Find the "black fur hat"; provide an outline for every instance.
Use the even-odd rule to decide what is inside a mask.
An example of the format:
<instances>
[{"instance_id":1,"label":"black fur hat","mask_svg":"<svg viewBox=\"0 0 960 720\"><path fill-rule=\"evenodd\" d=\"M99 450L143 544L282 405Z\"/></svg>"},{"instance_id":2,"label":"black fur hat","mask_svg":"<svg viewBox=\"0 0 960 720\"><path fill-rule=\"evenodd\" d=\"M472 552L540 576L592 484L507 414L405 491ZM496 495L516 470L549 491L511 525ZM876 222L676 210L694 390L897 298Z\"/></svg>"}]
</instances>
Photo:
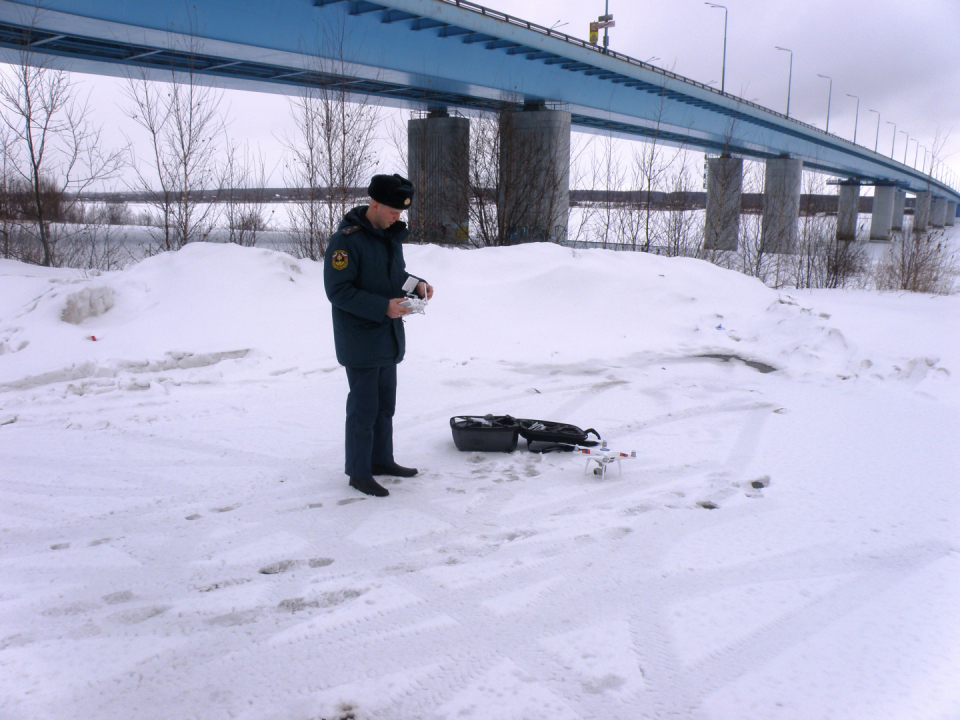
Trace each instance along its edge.
<instances>
[{"instance_id":1,"label":"black fur hat","mask_svg":"<svg viewBox=\"0 0 960 720\"><path fill-rule=\"evenodd\" d=\"M369 198L395 209L403 210L409 208L414 194L414 188L410 181L397 174L391 175L375 175L372 179L368 189Z\"/></svg>"}]
</instances>

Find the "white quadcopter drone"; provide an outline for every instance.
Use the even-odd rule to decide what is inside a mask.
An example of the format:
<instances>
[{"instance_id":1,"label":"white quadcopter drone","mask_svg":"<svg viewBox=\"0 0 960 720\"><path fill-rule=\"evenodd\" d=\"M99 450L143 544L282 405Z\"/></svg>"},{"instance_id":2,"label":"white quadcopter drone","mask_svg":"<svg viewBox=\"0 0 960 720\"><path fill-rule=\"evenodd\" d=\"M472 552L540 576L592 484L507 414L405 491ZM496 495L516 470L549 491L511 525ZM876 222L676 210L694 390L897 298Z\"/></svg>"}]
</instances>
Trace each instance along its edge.
<instances>
[{"instance_id":1,"label":"white quadcopter drone","mask_svg":"<svg viewBox=\"0 0 960 720\"><path fill-rule=\"evenodd\" d=\"M597 467L593 468L593 474L605 479L605 474L609 465L616 461L618 468L618 473L622 475L621 459L636 459L636 450L629 453L615 451L608 447L607 441L603 440L599 447L586 447L576 446L575 451L588 456L584 472L585 475L590 468L591 462L597 463Z\"/></svg>"}]
</instances>

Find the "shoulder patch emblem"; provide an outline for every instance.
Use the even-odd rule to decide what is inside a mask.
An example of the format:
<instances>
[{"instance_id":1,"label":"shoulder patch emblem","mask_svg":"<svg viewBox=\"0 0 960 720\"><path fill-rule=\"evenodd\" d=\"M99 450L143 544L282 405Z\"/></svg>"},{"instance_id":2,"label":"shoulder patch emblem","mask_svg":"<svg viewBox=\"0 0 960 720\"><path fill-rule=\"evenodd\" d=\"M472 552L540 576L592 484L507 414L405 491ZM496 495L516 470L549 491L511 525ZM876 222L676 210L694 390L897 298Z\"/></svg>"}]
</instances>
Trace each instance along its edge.
<instances>
[{"instance_id":1,"label":"shoulder patch emblem","mask_svg":"<svg viewBox=\"0 0 960 720\"><path fill-rule=\"evenodd\" d=\"M360 229L359 226L350 226L345 228L341 231L341 235L349 235L355 232Z\"/></svg>"},{"instance_id":2,"label":"shoulder patch emblem","mask_svg":"<svg viewBox=\"0 0 960 720\"><path fill-rule=\"evenodd\" d=\"M341 271L347 268L348 264L348 255L346 251L342 250L336 250L332 256L332 265L335 270Z\"/></svg>"}]
</instances>

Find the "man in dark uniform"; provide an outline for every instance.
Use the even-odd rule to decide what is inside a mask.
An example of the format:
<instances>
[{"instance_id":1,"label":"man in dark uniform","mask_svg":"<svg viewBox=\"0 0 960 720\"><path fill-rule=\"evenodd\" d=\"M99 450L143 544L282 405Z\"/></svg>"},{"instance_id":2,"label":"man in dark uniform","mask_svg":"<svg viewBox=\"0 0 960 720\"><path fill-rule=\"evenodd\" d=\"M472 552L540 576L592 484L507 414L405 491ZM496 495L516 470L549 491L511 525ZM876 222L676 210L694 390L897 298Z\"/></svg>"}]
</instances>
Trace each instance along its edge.
<instances>
[{"instance_id":1,"label":"man in dark uniform","mask_svg":"<svg viewBox=\"0 0 960 720\"><path fill-rule=\"evenodd\" d=\"M343 219L337 232L330 238L324 258L324 280L326 293L332 305L334 337L337 359L345 368L349 385L346 409L345 442L345 472L350 478L349 485L368 495L385 497L390 493L373 478L377 474L411 478L418 470L397 465L393 456L392 420L395 411L397 364L403 360L405 348L403 316L413 311L399 304L404 301L402 286L411 276L418 280L416 293L429 301L434 289L425 281L406 272L401 243L408 233L405 223L399 220L402 211L410 206L414 192L411 182L398 175L378 175L373 177L368 192L371 199L369 205L354 207Z\"/></svg>"}]
</instances>

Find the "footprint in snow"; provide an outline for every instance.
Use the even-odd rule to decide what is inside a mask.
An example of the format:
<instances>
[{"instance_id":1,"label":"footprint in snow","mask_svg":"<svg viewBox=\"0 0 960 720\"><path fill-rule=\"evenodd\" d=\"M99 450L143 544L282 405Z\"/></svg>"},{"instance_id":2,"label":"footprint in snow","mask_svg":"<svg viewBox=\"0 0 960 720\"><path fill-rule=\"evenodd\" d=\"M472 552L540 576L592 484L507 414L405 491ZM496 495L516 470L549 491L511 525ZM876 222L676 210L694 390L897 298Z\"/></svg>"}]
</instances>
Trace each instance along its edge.
<instances>
[{"instance_id":1,"label":"footprint in snow","mask_svg":"<svg viewBox=\"0 0 960 720\"><path fill-rule=\"evenodd\" d=\"M756 489L760 489L768 487L770 483L770 476L764 476L751 481L750 484L751 488Z\"/></svg>"},{"instance_id":2,"label":"footprint in snow","mask_svg":"<svg viewBox=\"0 0 960 720\"><path fill-rule=\"evenodd\" d=\"M260 610L254 609L246 611L237 611L207 619L207 624L227 627L243 625L251 623L256 621Z\"/></svg>"},{"instance_id":3,"label":"footprint in snow","mask_svg":"<svg viewBox=\"0 0 960 720\"><path fill-rule=\"evenodd\" d=\"M302 597L283 600L277 606L278 610L294 613L308 609L331 608L361 596L365 591L347 588L338 591L323 593L317 598L309 601Z\"/></svg>"},{"instance_id":4,"label":"footprint in snow","mask_svg":"<svg viewBox=\"0 0 960 720\"><path fill-rule=\"evenodd\" d=\"M126 590L111 593L102 597L103 601L110 605L120 604L132 601L134 599L134 595L132 591Z\"/></svg>"},{"instance_id":5,"label":"footprint in snow","mask_svg":"<svg viewBox=\"0 0 960 720\"><path fill-rule=\"evenodd\" d=\"M259 570L260 574L269 575L283 573L301 566L304 562L297 560L285 560L267 565ZM307 566L313 569L325 567L330 565L335 561L331 558L314 558L307 561Z\"/></svg>"},{"instance_id":6,"label":"footprint in snow","mask_svg":"<svg viewBox=\"0 0 960 720\"><path fill-rule=\"evenodd\" d=\"M259 573L267 575L277 574L289 571L299 564L296 560L285 560L273 563L260 568Z\"/></svg>"},{"instance_id":7,"label":"footprint in snow","mask_svg":"<svg viewBox=\"0 0 960 720\"><path fill-rule=\"evenodd\" d=\"M138 624L169 611L170 607L166 606L150 606L148 607L139 608L123 611L115 614L110 617L111 620L116 620L128 624Z\"/></svg>"},{"instance_id":8,"label":"footprint in snow","mask_svg":"<svg viewBox=\"0 0 960 720\"><path fill-rule=\"evenodd\" d=\"M250 582L250 579L243 578L245 579L235 579L216 582L204 587L198 588L198 591L205 593L232 586L244 584Z\"/></svg>"},{"instance_id":9,"label":"footprint in snow","mask_svg":"<svg viewBox=\"0 0 960 720\"><path fill-rule=\"evenodd\" d=\"M748 482L745 492L745 496L752 498L763 498L764 496L762 490L770 485L770 476L764 476Z\"/></svg>"}]
</instances>

